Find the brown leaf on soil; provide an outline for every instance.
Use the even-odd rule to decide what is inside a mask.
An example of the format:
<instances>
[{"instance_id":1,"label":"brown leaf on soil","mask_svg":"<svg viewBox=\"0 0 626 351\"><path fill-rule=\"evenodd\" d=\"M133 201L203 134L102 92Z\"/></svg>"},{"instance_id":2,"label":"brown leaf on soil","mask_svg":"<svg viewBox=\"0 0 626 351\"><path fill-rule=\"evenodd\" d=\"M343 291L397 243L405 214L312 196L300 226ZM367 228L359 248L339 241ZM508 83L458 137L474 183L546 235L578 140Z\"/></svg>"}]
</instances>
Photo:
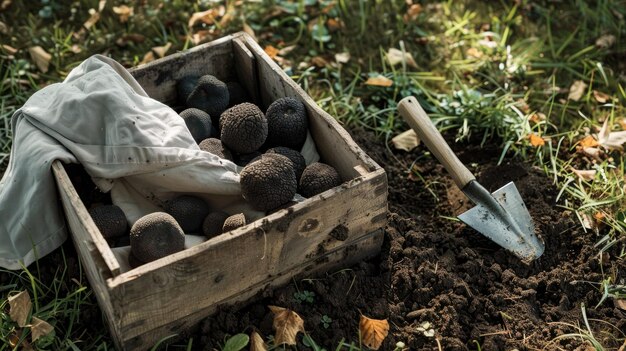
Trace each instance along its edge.
<instances>
[{"instance_id":1,"label":"brown leaf on soil","mask_svg":"<svg viewBox=\"0 0 626 351\"><path fill-rule=\"evenodd\" d=\"M329 62L324 58L321 56L316 56L311 59L311 63L317 67L321 68L329 66Z\"/></svg>"},{"instance_id":2,"label":"brown leaf on soil","mask_svg":"<svg viewBox=\"0 0 626 351\"><path fill-rule=\"evenodd\" d=\"M616 37L615 36L611 34L606 34L608 35L603 35L598 38L595 42L596 47L603 49L605 49L609 48L614 45L616 41Z\"/></svg>"},{"instance_id":3,"label":"brown leaf on soil","mask_svg":"<svg viewBox=\"0 0 626 351\"><path fill-rule=\"evenodd\" d=\"M168 42L166 45L162 46L152 47L152 51L160 58L164 57L168 50L171 48L172 44L173 43Z\"/></svg>"},{"instance_id":4,"label":"brown leaf on soil","mask_svg":"<svg viewBox=\"0 0 626 351\"><path fill-rule=\"evenodd\" d=\"M215 23L217 17L223 16L225 12L224 6L218 6L220 7L209 9L204 11L193 13L188 22L188 27L191 28L199 22L207 24L207 25L211 25Z\"/></svg>"},{"instance_id":5,"label":"brown leaf on soil","mask_svg":"<svg viewBox=\"0 0 626 351\"><path fill-rule=\"evenodd\" d=\"M143 64L151 62L155 60L155 56L153 52L152 51L148 51L144 56L140 64Z\"/></svg>"},{"instance_id":6,"label":"brown leaf on soil","mask_svg":"<svg viewBox=\"0 0 626 351\"><path fill-rule=\"evenodd\" d=\"M129 19L130 17L134 15L134 8L126 5L123 5L119 6L115 6L112 8L114 13L118 15L120 23L126 23Z\"/></svg>"},{"instance_id":7,"label":"brown leaf on soil","mask_svg":"<svg viewBox=\"0 0 626 351\"><path fill-rule=\"evenodd\" d=\"M593 218L597 221L599 222L603 220L606 216L604 213L598 211L593 214Z\"/></svg>"},{"instance_id":8,"label":"brown leaf on soil","mask_svg":"<svg viewBox=\"0 0 626 351\"><path fill-rule=\"evenodd\" d=\"M599 144L608 149L613 150L623 150L623 144L626 143L626 131L612 132L611 130L611 126L609 123L609 119L606 119L600 131L598 136L598 140Z\"/></svg>"},{"instance_id":9,"label":"brown leaf on soil","mask_svg":"<svg viewBox=\"0 0 626 351\"><path fill-rule=\"evenodd\" d=\"M329 18L327 21L327 26L329 30L329 31L333 32L341 29L345 26L344 25L343 21L332 18Z\"/></svg>"},{"instance_id":10,"label":"brown leaf on soil","mask_svg":"<svg viewBox=\"0 0 626 351\"><path fill-rule=\"evenodd\" d=\"M370 77L365 83L366 85L375 86L389 87L393 85L393 81L392 80L381 75L379 75L375 77Z\"/></svg>"},{"instance_id":11,"label":"brown leaf on soil","mask_svg":"<svg viewBox=\"0 0 626 351\"><path fill-rule=\"evenodd\" d=\"M40 71L44 73L48 71L50 61L52 57L49 53L44 50L41 46L29 47L28 51L32 59Z\"/></svg>"},{"instance_id":12,"label":"brown leaf on soil","mask_svg":"<svg viewBox=\"0 0 626 351\"><path fill-rule=\"evenodd\" d=\"M243 26L243 31L247 33L249 35L256 41L258 41L255 34L254 30L246 23L244 21Z\"/></svg>"},{"instance_id":13,"label":"brown leaf on soil","mask_svg":"<svg viewBox=\"0 0 626 351\"><path fill-rule=\"evenodd\" d=\"M605 103L610 100L611 100L611 97L609 95L602 92L596 91L598 90L593 90L593 95L596 101L600 103Z\"/></svg>"},{"instance_id":14,"label":"brown leaf on soil","mask_svg":"<svg viewBox=\"0 0 626 351\"><path fill-rule=\"evenodd\" d=\"M399 50L394 48L390 48L388 52L386 53L386 57L389 63L393 66L395 66L404 62L408 65L414 68L417 68L417 65L413 57L410 53Z\"/></svg>"},{"instance_id":15,"label":"brown leaf on soil","mask_svg":"<svg viewBox=\"0 0 626 351\"><path fill-rule=\"evenodd\" d=\"M260 335L255 331L253 331L250 336L250 351L267 351L267 347L264 341Z\"/></svg>"},{"instance_id":16,"label":"brown leaf on soil","mask_svg":"<svg viewBox=\"0 0 626 351\"><path fill-rule=\"evenodd\" d=\"M579 150L583 153L583 154L599 161L602 161L602 156L605 154L599 148L593 147L584 147Z\"/></svg>"},{"instance_id":17,"label":"brown leaf on soil","mask_svg":"<svg viewBox=\"0 0 626 351\"><path fill-rule=\"evenodd\" d=\"M100 13L94 10L95 9L91 9L89 10L90 16L88 20L83 23L83 25L84 29L88 30L99 21L100 17Z\"/></svg>"},{"instance_id":18,"label":"brown leaf on soil","mask_svg":"<svg viewBox=\"0 0 626 351\"><path fill-rule=\"evenodd\" d=\"M12 4L12 0L3 0L1 4L0 5L0 11L4 11L5 10Z\"/></svg>"},{"instance_id":19,"label":"brown leaf on soil","mask_svg":"<svg viewBox=\"0 0 626 351\"><path fill-rule=\"evenodd\" d=\"M419 4L411 4L408 8L406 13L404 16L404 21L407 22L410 20L415 20L423 10L422 6Z\"/></svg>"},{"instance_id":20,"label":"brown leaf on soil","mask_svg":"<svg viewBox=\"0 0 626 351\"><path fill-rule=\"evenodd\" d=\"M407 151L411 151L420 144L420 141L413 129L410 129L401 133L394 137L391 141L395 148Z\"/></svg>"},{"instance_id":21,"label":"brown leaf on soil","mask_svg":"<svg viewBox=\"0 0 626 351\"><path fill-rule=\"evenodd\" d=\"M278 55L279 51L278 49L271 45L269 45L264 48L265 53L272 59Z\"/></svg>"},{"instance_id":22,"label":"brown leaf on soil","mask_svg":"<svg viewBox=\"0 0 626 351\"><path fill-rule=\"evenodd\" d=\"M529 121L535 123L539 123L546 120L546 115L540 112L536 112L538 113L533 113L533 114L529 116Z\"/></svg>"},{"instance_id":23,"label":"brown leaf on soil","mask_svg":"<svg viewBox=\"0 0 626 351\"><path fill-rule=\"evenodd\" d=\"M198 31L192 35L192 42L196 45L198 45L207 41L209 41L214 33L213 30L202 30Z\"/></svg>"},{"instance_id":24,"label":"brown leaf on soil","mask_svg":"<svg viewBox=\"0 0 626 351\"><path fill-rule=\"evenodd\" d=\"M580 178L584 180L588 180L589 181L594 179L597 172L596 170L579 170L572 168L571 167L572 172L578 176Z\"/></svg>"},{"instance_id":25,"label":"brown leaf on soil","mask_svg":"<svg viewBox=\"0 0 626 351\"><path fill-rule=\"evenodd\" d=\"M28 292L24 290L16 295L10 296L8 298L10 309L9 313L12 320L16 322L20 327L24 327L25 325L31 309L32 303Z\"/></svg>"},{"instance_id":26,"label":"brown leaf on soil","mask_svg":"<svg viewBox=\"0 0 626 351\"><path fill-rule=\"evenodd\" d=\"M626 311L626 299L616 299L615 298L614 303L616 307L625 311ZM625 344L626 346L626 343Z\"/></svg>"},{"instance_id":27,"label":"brown leaf on soil","mask_svg":"<svg viewBox=\"0 0 626 351\"><path fill-rule=\"evenodd\" d=\"M7 54L12 55L13 55L18 52L18 49L17 49L5 44L3 44L2 47L4 51L6 51Z\"/></svg>"},{"instance_id":28,"label":"brown leaf on soil","mask_svg":"<svg viewBox=\"0 0 626 351\"><path fill-rule=\"evenodd\" d=\"M364 344L369 348L374 350L378 350L387 336L389 331L389 324L387 320L381 320L371 319L362 315L361 314L360 319L359 328L362 338Z\"/></svg>"},{"instance_id":29,"label":"brown leaf on soil","mask_svg":"<svg viewBox=\"0 0 626 351\"><path fill-rule=\"evenodd\" d=\"M626 340L625 340L623 345L617 350L619 351L626 351Z\"/></svg>"},{"instance_id":30,"label":"brown leaf on soil","mask_svg":"<svg viewBox=\"0 0 626 351\"><path fill-rule=\"evenodd\" d=\"M576 101L579 101L582 97L587 87L587 84L581 80L576 80L571 86L569 90L568 99Z\"/></svg>"},{"instance_id":31,"label":"brown leaf on soil","mask_svg":"<svg viewBox=\"0 0 626 351\"><path fill-rule=\"evenodd\" d=\"M32 342L34 342L41 337L50 334L54 329L54 327L45 321L40 319L36 317L32 317L31 326L31 330Z\"/></svg>"},{"instance_id":32,"label":"brown leaf on soil","mask_svg":"<svg viewBox=\"0 0 626 351\"><path fill-rule=\"evenodd\" d=\"M274 339L275 346L284 344L291 345L296 345L296 337L298 332L304 332L304 321L298 314L291 310L284 308L270 305L269 308L274 315L273 326L276 331Z\"/></svg>"},{"instance_id":33,"label":"brown leaf on soil","mask_svg":"<svg viewBox=\"0 0 626 351\"><path fill-rule=\"evenodd\" d=\"M529 135L530 143L532 146L537 147L544 146L545 144L545 140L541 137L536 134L533 133Z\"/></svg>"},{"instance_id":34,"label":"brown leaf on soil","mask_svg":"<svg viewBox=\"0 0 626 351\"><path fill-rule=\"evenodd\" d=\"M619 125L620 125L623 130L626 130L626 118L622 118L617 121Z\"/></svg>"},{"instance_id":35,"label":"brown leaf on soil","mask_svg":"<svg viewBox=\"0 0 626 351\"><path fill-rule=\"evenodd\" d=\"M579 146L584 147L594 147L599 145L598 141L592 136L588 135L579 142Z\"/></svg>"}]
</instances>

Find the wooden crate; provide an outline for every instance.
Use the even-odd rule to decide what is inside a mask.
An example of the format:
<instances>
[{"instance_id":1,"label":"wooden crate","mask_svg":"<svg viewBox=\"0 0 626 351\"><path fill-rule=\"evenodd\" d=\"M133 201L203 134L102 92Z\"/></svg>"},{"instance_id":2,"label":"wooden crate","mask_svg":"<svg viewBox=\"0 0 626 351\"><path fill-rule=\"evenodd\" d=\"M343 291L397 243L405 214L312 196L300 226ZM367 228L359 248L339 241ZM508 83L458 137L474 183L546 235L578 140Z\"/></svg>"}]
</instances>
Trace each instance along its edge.
<instances>
[{"instance_id":1,"label":"wooden crate","mask_svg":"<svg viewBox=\"0 0 626 351\"><path fill-rule=\"evenodd\" d=\"M295 276L309 275L350 265L378 253L382 244L387 208L387 180L385 172L356 145L346 131L330 116L319 108L311 98L274 63L247 34L238 33L135 68L131 72L152 98L171 104L176 98L175 80L191 72L214 75L225 81L237 80L243 84L254 101L264 109L275 99L291 95L303 101L308 111L311 132L322 160L338 169L344 184L230 232L216 237L190 248L126 272L121 272L119 263L93 222L61 163L55 161L53 168L71 234L89 280L108 322L109 328L118 349L125 350L146 349L162 338L179 333L213 313L219 305L246 301L256 294L286 284Z\"/></svg>"}]
</instances>

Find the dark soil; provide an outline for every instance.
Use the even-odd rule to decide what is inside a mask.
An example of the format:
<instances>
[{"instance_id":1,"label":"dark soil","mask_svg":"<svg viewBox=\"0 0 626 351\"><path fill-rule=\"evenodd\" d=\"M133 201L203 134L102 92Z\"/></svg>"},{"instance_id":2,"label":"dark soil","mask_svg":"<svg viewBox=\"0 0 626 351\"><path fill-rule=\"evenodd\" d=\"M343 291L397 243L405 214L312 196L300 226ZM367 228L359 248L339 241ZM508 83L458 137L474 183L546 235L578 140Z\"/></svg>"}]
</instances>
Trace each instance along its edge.
<instances>
[{"instance_id":1,"label":"dark soil","mask_svg":"<svg viewBox=\"0 0 626 351\"><path fill-rule=\"evenodd\" d=\"M575 215L555 206L557 191L542 172L520 163L507 163L496 167L499 154L498 148L457 145L457 153L478 177L479 182L492 191L511 181L515 182L535 222L536 230L546 243L546 250L542 257L528 266L462 223L450 219L472 206L451 182L444 169L420 147L412 152L392 151L381 145L369 132L357 131L352 136L387 172L389 183L389 212L384 243L380 255L351 267L316 277L299 277L291 284L245 306L225 307L183 336L193 337L195 349L204 350L220 349L228 335L256 330L265 337L273 334L272 315L267 306L274 305L290 308L302 316L308 335L328 350L334 350L340 341L358 343L359 315L388 320L392 328L380 350L393 350L397 342L402 341L412 350L476 350L479 344L482 350L586 349L581 338L554 339L560 335L579 332L572 325L579 326L587 333L582 314L583 305L594 336L609 350L615 350L622 345L626 328L626 311L618 309L610 298L596 308L603 294L597 283L610 277L612 282L625 280L626 262L609 257L619 252L610 250L601 258L595 245L599 238L592 232L584 233ZM63 291L69 290L73 279L81 279L76 255L69 241L63 248L40 260L39 278L44 283L52 281L59 266L67 262L68 268ZM94 299L94 305L80 309L81 327L96 335L106 330ZM435 330L435 337L428 337L416 328L428 321ZM298 294L306 291L314 294L312 301L303 301ZM83 198L87 202L107 202L106 198ZM8 273L0 273L0 283L6 284L9 279ZM324 316L333 320L329 324L321 323ZM90 184L76 186L89 190ZM300 343L298 350L310 349Z\"/></svg>"}]
</instances>

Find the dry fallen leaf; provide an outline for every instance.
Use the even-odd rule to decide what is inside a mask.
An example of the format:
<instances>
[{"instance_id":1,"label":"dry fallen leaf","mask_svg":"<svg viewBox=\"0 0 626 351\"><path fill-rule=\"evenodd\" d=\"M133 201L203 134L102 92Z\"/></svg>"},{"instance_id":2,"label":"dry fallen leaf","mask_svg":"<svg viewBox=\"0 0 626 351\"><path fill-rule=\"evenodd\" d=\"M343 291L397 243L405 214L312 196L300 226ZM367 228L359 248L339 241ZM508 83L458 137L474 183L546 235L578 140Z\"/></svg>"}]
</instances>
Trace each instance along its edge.
<instances>
[{"instance_id":1,"label":"dry fallen leaf","mask_svg":"<svg viewBox=\"0 0 626 351\"><path fill-rule=\"evenodd\" d=\"M194 45L198 45L212 39L212 35L214 34L213 30L200 30L193 34L191 39L194 44Z\"/></svg>"},{"instance_id":2,"label":"dry fallen leaf","mask_svg":"<svg viewBox=\"0 0 626 351\"><path fill-rule=\"evenodd\" d=\"M84 29L88 30L99 21L100 17L100 12L95 11L94 9L91 9L89 10L90 16L89 20L88 18L83 24Z\"/></svg>"},{"instance_id":3,"label":"dry fallen leaf","mask_svg":"<svg viewBox=\"0 0 626 351\"><path fill-rule=\"evenodd\" d=\"M571 167L572 172L577 175L581 179L590 181L594 179L597 172L596 170L579 170L572 168Z\"/></svg>"},{"instance_id":4,"label":"dry fallen leaf","mask_svg":"<svg viewBox=\"0 0 626 351\"><path fill-rule=\"evenodd\" d=\"M412 150L419 145L420 141L413 129L410 129L394 137L391 141L395 148L407 151L411 151Z\"/></svg>"},{"instance_id":5,"label":"dry fallen leaf","mask_svg":"<svg viewBox=\"0 0 626 351\"><path fill-rule=\"evenodd\" d=\"M1 4L0 5L0 11L4 11L5 10L12 4L12 0L3 0Z\"/></svg>"},{"instance_id":6,"label":"dry fallen leaf","mask_svg":"<svg viewBox=\"0 0 626 351\"><path fill-rule=\"evenodd\" d=\"M535 147L544 146L545 144L545 140L539 136L533 133L529 135L530 143L531 145Z\"/></svg>"},{"instance_id":7,"label":"dry fallen leaf","mask_svg":"<svg viewBox=\"0 0 626 351\"><path fill-rule=\"evenodd\" d=\"M291 310L276 306L268 306L274 315L273 326L276 331L274 339L275 346L284 344L291 345L296 345L296 337L298 332L304 332L304 321L298 314Z\"/></svg>"},{"instance_id":8,"label":"dry fallen leaf","mask_svg":"<svg viewBox=\"0 0 626 351\"><path fill-rule=\"evenodd\" d=\"M623 144L626 143L626 131L611 132L611 127L609 123L609 119L606 119L599 133L598 138L598 142L604 147L608 149L615 150L623 150Z\"/></svg>"},{"instance_id":9,"label":"dry fallen leaf","mask_svg":"<svg viewBox=\"0 0 626 351\"><path fill-rule=\"evenodd\" d=\"M342 52L344 53L339 53L335 54L335 61L338 63L344 64L350 61L350 54L347 52Z\"/></svg>"},{"instance_id":10,"label":"dry fallen leaf","mask_svg":"<svg viewBox=\"0 0 626 351\"><path fill-rule=\"evenodd\" d=\"M4 22L0 21L0 33L5 35L9 33L9 27Z\"/></svg>"},{"instance_id":11,"label":"dry fallen leaf","mask_svg":"<svg viewBox=\"0 0 626 351\"><path fill-rule=\"evenodd\" d=\"M415 20L422 11L423 7L419 4L411 4L408 8L406 13L404 17L405 22L407 22L410 20Z\"/></svg>"},{"instance_id":12,"label":"dry fallen leaf","mask_svg":"<svg viewBox=\"0 0 626 351\"><path fill-rule=\"evenodd\" d=\"M587 84L581 80L576 80L571 86L569 90L568 99L574 100L575 101L579 101L582 97L584 93L587 86Z\"/></svg>"},{"instance_id":13,"label":"dry fallen leaf","mask_svg":"<svg viewBox=\"0 0 626 351\"><path fill-rule=\"evenodd\" d=\"M599 145L598 141L592 136L588 135L579 142L579 146L584 147L594 147Z\"/></svg>"},{"instance_id":14,"label":"dry fallen leaf","mask_svg":"<svg viewBox=\"0 0 626 351\"><path fill-rule=\"evenodd\" d=\"M596 91L598 90L593 90L593 95L596 101L600 103L605 103L611 99L611 98L609 95L602 92Z\"/></svg>"},{"instance_id":15,"label":"dry fallen leaf","mask_svg":"<svg viewBox=\"0 0 626 351\"><path fill-rule=\"evenodd\" d=\"M28 291L23 291L15 295L8 297L8 300L10 308L10 313L11 319L17 323L19 327L24 327L30 312L32 304Z\"/></svg>"},{"instance_id":16,"label":"dry fallen leaf","mask_svg":"<svg viewBox=\"0 0 626 351\"><path fill-rule=\"evenodd\" d=\"M264 341L260 335L255 331L254 330L251 334L250 339L250 351L267 351L267 347Z\"/></svg>"},{"instance_id":17,"label":"dry fallen leaf","mask_svg":"<svg viewBox=\"0 0 626 351\"><path fill-rule=\"evenodd\" d=\"M13 55L18 52L18 49L15 48L5 44L2 45L3 50L5 50L9 55Z\"/></svg>"},{"instance_id":18,"label":"dry fallen leaf","mask_svg":"<svg viewBox=\"0 0 626 351\"><path fill-rule=\"evenodd\" d=\"M295 45L290 45L292 46L287 46L279 50L278 54L281 56L284 56L288 54L292 51L298 47Z\"/></svg>"},{"instance_id":19,"label":"dry fallen leaf","mask_svg":"<svg viewBox=\"0 0 626 351\"><path fill-rule=\"evenodd\" d=\"M249 35L255 40L253 41L257 41L257 39L254 31L248 24L244 22L243 25L243 31L247 33Z\"/></svg>"},{"instance_id":20,"label":"dry fallen leaf","mask_svg":"<svg viewBox=\"0 0 626 351\"><path fill-rule=\"evenodd\" d=\"M622 118L618 120L618 124L620 125L623 130L626 130L626 118Z\"/></svg>"},{"instance_id":21,"label":"dry fallen leaf","mask_svg":"<svg viewBox=\"0 0 626 351\"><path fill-rule=\"evenodd\" d=\"M539 123L546 120L546 118L547 118L545 114L540 112L536 112L538 113L533 113L533 114L529 116L529 121L533 122L534 123Z\"/></svg>"},{"instance_id":22,"label":"dry fallen leaf","mask_svg":"<svg viewBox=\"0 0 626 351\"><path fill-rule=\"evenodd\" d=\"M319 67L321 68L329 66L329 62L324 58L321 56L316 56L311 59L311 63L317 67Z\"/></svg>"},{"instance_id":23,"label":"dry fallen leaf","mask_svg":"<svg viewBox=\"0 0 626 351\"><path fill-rule=\"evenodd\" d=\"M31 326L31 330L32 342L34 342L41 337L50 334L54 329L54 327L45 321L40 319L36 317L32 317Z\"/></svg>"},{"instance_id":24,"label":"dry fallen leaf","mask_svg":"<svg viewBox=\"0 0 626 351\"><path fill-rule=\"evenodd\" d=\"M279 50L273 46L271 45L269 45L264 48L265 53L272 59L278 55Z\"/></svg>"},{"instance_id":25,"label":"dry fallen leaf","mask_svg":"<svg viewBox=\"0 0 626 351\"><path fill-rule=\"evenodd\" d=\"M152 51L160 58L164 57L168 50L171 48L172 44L173 43L168 42L166 45L162 46L152 47Z\"/></svg>"},{"instance_id":26,"label":"dry fallen leaf","mask_svg":"<svg viewBox=\"0 0 626 351\"><path fill-rule=\"evenodd\" d=\"M588 156L598 161L602 161L602 156L605 154L599 148L593 147L583 147L580 151L587 156Z\"/></svg>"},{"instance_id":27,"label":"dry fallen leaf","mask_svg":"<svg viewBox=\"0 0 626 351\"><path fill-rule=\"evenodd\" d=\"M594 219L599 222L603 220L606 216L604 213L597 211L599 212L595 212L593 216Z\"/></svg>"},{"instance_id":28,"label":"dry fallen leaf","mask_svg":"<svg viewBox=\"0 0 626 351\"><path fill-rule=\"evenodd\" d=\"M39 70L45 74L48 70L50 61L52 57L49 53L44 50L41 46L29 47L28 51L32 59L35 63Z\"/></svg>"},{"instance_id":29,"label":"dry fallen leaf","mask_svg":"<svg viewBox=\"0 0 626 351\"><path fill-rule=\"evenodd\" d=\"M129 17L133 16L134 12L134 8L126 5L122 5L120 6L115 6L112 8L114 13L118 15L119 16L119 20L121 23L125 23L128 21Z\"/></svg>"},{"instance_id":30,"label":"dry fallen leaf","mask_svg":"<svg viewBox=\"0 0 626 351\"><path fill-rule=\"evenodd\" d=\"M393 81L392 80L381 75L379 75L375 77L371 77L364 83L367 85L376 86L389 87L393 85Z\"/></svg>"},{"instance_id":31,"label":"dry fallen leaf","mask_svg":"<svg viewBox=\"0 0 626 351\"><path fill-rule=\"evenodd\" d=\"M625 311L626 311L626 299L615 299L614 302L616 307L617 307Z\"/></svg>"},{"instance_id":32,"label":"dry fallen leaf","mask_svg":"<svg viewBox=\"0 0 626 351\"><path fill-rule=\"evenodd\" d=\"M417 68L417 65L414 59L410 53L399 50L394 48L390 48L386 55L388 61L393 67L404 62L413 68Z\"/></svg>"},{"instance_id":33,"label":"dry fallen leaf","mask_svg":"<svg viewBox=\"0 0 626 351\"><path fill-rule=\"evenodd\" d=\"M364 344L369 348L374 350L378 350L387 336L389 331L389 324L387 320L381 320L371 319L361 315L360 319L359 328L362 338Z\"/></svg>"},{"instance_id":34,"label":"dry fallen leaf","mask_svg":"<svg viewBox=\"0 0 626 351\"><path fill-rule=\"evenodd\" d=\"M152 51L148 51L144 56L140 64L145 64L151 62L155 60L155 56L153 52Z\"/></svg>"},{"instance_id":35,"label":"dry fallen leaf","mask_svg":"<svg viewBox=\"0 0 626 351\"><path fill-rule=\"evenodd\" d=\"M223 15L225 11L225 7L221 6L220 7L211 9L204 11L193 13L188 22L188 27L191 28L199 22L204 23L208 25L214 24L217 17L219 17Z\"/></svg>"},{"instance_id":36,"label":"dry fallen leaf","mask_svg":"<svg viewBox=\"0 0 626 351\"><path fill-rule=\"evenodd\" d=\"M614 35L608 34L609 35L604 35L598 38L595 43L596 47L600 48L605 49L609 48L614 45L616 41L616 37Z\"/></svg>"},{"instance_id":37,"label":"dry fallen leaf","mask_svg":"<svg viewBox=\"0 0 626 351\"><path fill-rule=\"evenodd\" d=\"M477 49L473 47L471 47L466 50L466 54L471 57L478 58L478 59L482 57L483 55L483 53Z\"/></svg>"}]
</instances>

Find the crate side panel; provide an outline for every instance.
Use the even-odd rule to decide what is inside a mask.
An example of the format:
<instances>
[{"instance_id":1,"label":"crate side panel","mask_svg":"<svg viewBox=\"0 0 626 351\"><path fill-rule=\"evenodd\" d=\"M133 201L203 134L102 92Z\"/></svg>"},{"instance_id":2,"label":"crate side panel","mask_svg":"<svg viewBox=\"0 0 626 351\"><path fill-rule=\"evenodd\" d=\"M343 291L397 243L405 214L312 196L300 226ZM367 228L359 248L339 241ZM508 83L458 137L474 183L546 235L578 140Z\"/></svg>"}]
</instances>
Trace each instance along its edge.
<instances>
[{"instance_id":1,"label":"crate side panel","mask_svg":"<svg viewBox=\"0 0 626 351\"><path fill-rule=\"evenodd\" d=\"M149 96L161 102L174 106L179 102L176 89L176 81L184 76L193 75L203 75L210 74L225 82L236 80L231 36L217 41L201 45L191 50L170 55L150 63L128 70L144 89Z\"/></svg>"},{"instance_id":2,"label":"crate side panel","mask_svg":"<svg viewBox=\"0 0 626 351\"><path fill-rule=\"evenodd\" d=\"M169 322L154 329L133 337L123 340L124 350L144 350L147 345L153 345L165 336L177 334L184 335L185 331L216 311L219 307L233 305L247 302L256 295L260 297L268 295L272 289L287 285L295 276L304 274L308 277L327 271L345 268L363 260L374 256L379 252L383 241L383 233L380 229L367 235L360 240L349 245L327 253L318 259L301 262L297 267L293 267L288 274L277 275L251 286L240 293L222 300L212 305L197 310L181 319Z\"/></svg>"}]
</instances>

